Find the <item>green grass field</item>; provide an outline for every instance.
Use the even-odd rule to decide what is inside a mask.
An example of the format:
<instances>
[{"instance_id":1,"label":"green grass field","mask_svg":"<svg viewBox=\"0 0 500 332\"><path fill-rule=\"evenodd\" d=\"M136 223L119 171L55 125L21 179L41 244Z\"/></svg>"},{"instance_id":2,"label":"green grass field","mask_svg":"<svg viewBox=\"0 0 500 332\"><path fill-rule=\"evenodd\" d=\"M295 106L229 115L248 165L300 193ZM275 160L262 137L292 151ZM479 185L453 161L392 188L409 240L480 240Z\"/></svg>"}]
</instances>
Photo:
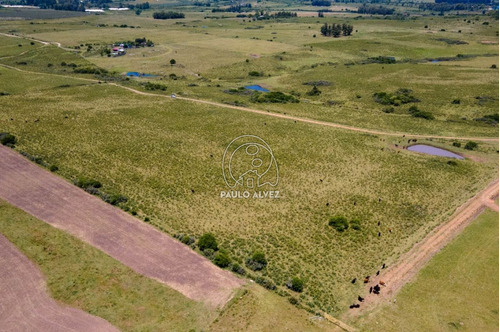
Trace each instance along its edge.
<instances>
[{"instance_id":1,"label":"green grass field","mask_svg":"<svg viewBox=\"0 0 500 332\"><path fill-rule=\"evenodd\" d=\"M499 244L498 235L498 212L485 211L457 238L432 259L428 264L418 275L414 281L406 285L396 297L396 303L385 305L373 312L360 318L356 323L364 331L483 331L498 331L499 325L498 307L499 295L498 276L499 272L498 265L499 260L498 253Z\"/></svg>"},{"instance_id":2,"label":"green grass field","mask_svg":"<svg viewBox=\"0 0 500 332\"><path fill-rule=\"evenodd\" d=\"M251 285L239 292L233 302L221 313L186 298L181 294L153 280L139 275L108 256L75 238L40 221L0 200L0 231L40 268L46 279L51 296L60 302L78 308L105 319L123 331L219 331L254 330L258 331L271 329L275 331L284 330L288 327L310 331L331 331L335 327L326 321L310 320L311 315L290 305L287 300L256 285ZM287 319L284 325L281 319Z\"/></svg>"},{"instance_id":3,"label":"green grass field","mask_svg":"<svg viewBox=\"0 0 500 332\"><path fill-rule=\"evenodd\" d=\"M306 280L306 290L301 296L304 305L334 313L342 312L359 289L348 283L354 276L373 273L382 261L390 262L433 227L447 218L455 208L487 183L497 172L496 145L481 143L478 151L471 153L484 162L460 161L456 166L448 165L446 159L421 155L393 148L393 144L404 140L348 132L276 119L177 100L136 95L117 87L95 84L83 85L77 80L62 87L56 79L52 86L43 84L39 79L29 80L33 75L20 73L9 69L0 69L3 78L25 77L25 92L0 97L4 111L0 115L2 130L14 133L19 139L18 149L43 158L47 163L58 165L60 174L69 180L83 176L97 179L103 183L105 191L122 194L130 198L125 207L137 211L140 218L148 217L154 225L170 234L183 233L199 236L205 232L213 232L235 261L241 264L256 250L264 250L269 260L269 265L262 273L281 287L290 277L299 276ZM226 189L221 173L221 158L227 144L235 137L246 133L253 133L263 138L271 145L280 166L280 189L282 198L278 200L222 200L219 192ZM361 219L362 230L339 233L328 226L328 218L335 214ZM451 142L434 140L433 144L441 144L454 151L466 151L451 146ZM10 90L9 84L0 86L0 90ZM379 230L383 232L383 237L376 237Z\"/></svg>"}]
</instances>

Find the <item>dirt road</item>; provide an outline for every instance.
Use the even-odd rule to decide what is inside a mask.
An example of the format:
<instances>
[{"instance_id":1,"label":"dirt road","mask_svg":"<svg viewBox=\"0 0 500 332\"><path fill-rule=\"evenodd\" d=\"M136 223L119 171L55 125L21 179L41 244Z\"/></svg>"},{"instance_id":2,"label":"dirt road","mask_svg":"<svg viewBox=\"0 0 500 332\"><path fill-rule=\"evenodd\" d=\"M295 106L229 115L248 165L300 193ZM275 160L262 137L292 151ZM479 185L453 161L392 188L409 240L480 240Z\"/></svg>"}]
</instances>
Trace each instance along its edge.
<instances>
[{"instance_id":1,"label":"dirt road","mask_svg":"<svg viewBox=\"0 0 500 332\"><path fill-rule=\"evenodd\" d=\"M243 280L239 279L229 272L218 268L207 259L197 254L193 250L147 224L89 194L28 160L12 149L0 145L0 198L57 228L67 232L97 248L141 274L158 280L194 300L203 302L213 307L221 307L230 299L234 291L243 284Z\"/></svg>"},{"instance_id":2,"label":"dirt road","mask_svg":"<svg viewBox=\"0 0 500 332\"><path fill-rule=\"evenodd\" d=\"M485 189L463 205L455 212L450 221L436 228L421 241L414 246L410 251L400 257L397 263L391 266L386 270L381 270L380 276L371 278L365 289L365 301L361 306L359 310L351 310L348 315L357 315L362 312L369 310L381 302L391 301L402 286L412 280L423 266L438 252L451 241L482 212L488 207L498 211L498 205L491 199L499 196L499 181L495 180ZM369 288L378 284L382 280L386 285L381 287L381 291L379 295L373 294L369 294Z\"/></svg>"},{"instance_id":3,"label":"dirt road","mask_svg":"<svg viewBox=\"0 0 500 332\"><path fill-rule=\"evenodd\" d=\"M297 122L323 126L345 130L376 135L382 135L394 137L401 137L426 139L430 138L435 139L464 140L468 140L488 142L494 142L499 141L498 137L474 137L448 136L430 135L414 134L399 132L394 132L363 128L323 121L304 118L278 113L245 107L230 105L222 103L198 99L179 96L173 98L169 95L164 95L146 92L127 87L120 84L103 82L95 79L83 78L73 76L29 71L0 63L0 66L21 72L39 75L43 75L70 78L77 80L81 80L94 83L101 83L118 87L140 95L161 98L168 98L173 102L176 100L181 100L201 104L253 113L265 116L283 119Z\"/></svg>"},{"instance_id":4,"label":"dirt road","mask_svg":"<svg viewBox=\"0 0 500 332\"><path fill-rule=\"evenodd\" d=\"M118 332L119 330L103 319L89 314L78 309L59 305L50 297L42 274L36 266L0 233L0 331L48 331L52 332L81 331Z\"/></svg>"}]
</instances>

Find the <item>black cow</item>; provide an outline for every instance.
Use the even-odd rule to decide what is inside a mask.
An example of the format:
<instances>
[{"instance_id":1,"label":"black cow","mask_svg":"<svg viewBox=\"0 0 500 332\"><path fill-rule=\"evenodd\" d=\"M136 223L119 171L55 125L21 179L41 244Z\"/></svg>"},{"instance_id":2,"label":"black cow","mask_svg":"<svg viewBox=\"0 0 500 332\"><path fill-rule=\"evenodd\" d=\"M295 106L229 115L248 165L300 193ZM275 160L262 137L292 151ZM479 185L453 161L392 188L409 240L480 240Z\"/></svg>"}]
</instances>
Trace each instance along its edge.
<instances>
[{"instance_id":1,"label":"black cow","mask_svg":"<svg viewBox=\"0 0 500 332\"><path fill-rule=\"evenodd\" d=\"M377 271L376 274L376 276L379 276L380 271Z\"/></svg>"},{"instance_id":2,"label":"black cow","mask_svg":"<svg viewBox=\"0 0 500 332\"><path fill-rule=\"evenodd\" d=\"M373 287L370 287L369 292L371 294L373 290Z\"/></svg>"},{"instance_id":3,"label":"black cow","mask_svg":"<svg viewBox=\"0 0 500 332\"><path fill-rule=\"evenodd\" d=\"M355 279L352 279L351 283L354 284L355 284L355 283L357 279L358 278L353 278Z\"/></svg>"},{"instance_id":4,"label":"black cow","mask_svg":"<svg viewBox=\"0 0 500 332\"><path fill-rule=\"evenodd\" d=\"M358 301L363 302L364 300L364 298L358 295Z\"/></svg>"}]
</instances>

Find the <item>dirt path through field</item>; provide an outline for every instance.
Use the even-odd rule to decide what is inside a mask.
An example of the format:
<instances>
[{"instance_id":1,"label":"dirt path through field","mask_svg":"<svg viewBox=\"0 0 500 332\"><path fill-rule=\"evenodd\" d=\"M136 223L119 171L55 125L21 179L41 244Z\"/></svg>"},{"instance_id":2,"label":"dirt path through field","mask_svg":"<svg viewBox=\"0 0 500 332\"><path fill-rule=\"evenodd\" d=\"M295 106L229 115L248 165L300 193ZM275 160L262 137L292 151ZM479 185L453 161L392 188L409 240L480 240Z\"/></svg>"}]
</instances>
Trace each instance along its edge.
<instances>
[{"instance_id":1,"label":"dirt path through field","mask_svg":"<svg viewBox=\"0 0 500 332\"><path fill-rule=\"evenodd\" d=\"M57 304L55 300L49 296L45 281L41 271L6 238L0 234L0 331L31 331L52 332L81 331L118 332L119 330L103 319L89 314L78 309Z\"/></svg>"},{"instance_id":2,"label":"dirt path through field","mask_svg":"<svg viewBox=\"0 0 500 332\"><path fill-rule=\"evenodd\" d=\"M67 232L97 248L141 274L158 280L194 300L203 302L213 307L221 307L231 298L234 291L245 282L227 271L219 269L207 259L196 253L188 247L145 223L89 194L28 160L12 149L0 145L0 198L57 228Z\"/></svg>"},{"instance_id":3,"label":"dirt path through field","mask_svg":"<svg viewBox=\"0 0 500 332\"><path fill-rule=\"evenodd\" d=\"M253 113L270 117L278 118L292 121L317 125L357 132L378 135L382 135L394 137L401 137L426 139L430 138L435 139L464 140L468 140L490 142L494 142L499 141L498 137L472 137L450 136L428 135L397 132L391 132L357 127L330 122L298 117L269 111L255 109L246 107L236 106L205 100L179 96L173 98L169 95L163 95L141 91L133 88L124 86L116 83L99 81L95 79L83 78L67 75L46 73L30 71L7 65L0 63L0 66L21 72L34 74L61 77L95 83L100 83L115 86L129 91L136 94L153 97L163 98L167 98L173 102L180 100L223 108L236 110Z\"/></svg>"},{"instance_id":4,"label":"dirt path through field","mask_svg":"<svg viewBox=\"0 0 500 332\"><path fill-rule=\"evenodd\" d=\"M403 286L414 278L421 268L437 253L460 233L481 213L488 207L498 211L498 205L491 199L499 196L499 181L495 180L483 191L476 195L463 205L455 212L450 221L436 228L421 241L414 246L410 251L400 257L397 263L385 269L381 269L380 275L375 277L372 276L369 283L365 286L365 300L361 305L360 309L354 310L350 310L347 316L355 316L370 309L383 302L388 302L392 301L396 294ZM378 284L381 288L380 295L369 294L369 288ZM386 286L380 285L380 280L384 282Z\"/></svg>"}]
</instances>

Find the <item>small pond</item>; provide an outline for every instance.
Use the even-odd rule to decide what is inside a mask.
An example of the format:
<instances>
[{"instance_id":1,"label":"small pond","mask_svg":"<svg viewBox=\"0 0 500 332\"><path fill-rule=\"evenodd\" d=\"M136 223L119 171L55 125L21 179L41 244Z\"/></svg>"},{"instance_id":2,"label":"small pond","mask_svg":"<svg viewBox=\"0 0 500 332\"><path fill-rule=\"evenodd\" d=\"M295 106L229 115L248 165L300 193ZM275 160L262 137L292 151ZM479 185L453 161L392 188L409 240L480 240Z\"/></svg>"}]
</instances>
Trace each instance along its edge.
<instances>
[{"instance_id":1,"label":"small pond","mask_svg":"<svg viewBox=\"0 0 500 332\"><path fill-rule=\"evenodd\" d=\"M264 92L268 92L270 91L264 88L259 85L248 85L250 86L245 86L246 89L257 91Z\"/></svg>"},{"instance_id":2,"label":"small pond","mask_svg":"<svg viewBox=\"0 0 500 332\"><path fill-rule=\"evenodd\" d=\"M127 72L126 76L129 77L155 77L156 75L142 73L136 72Z\"/></svg>"},{"instance_id":3,"label":"small pond","mask_svg":"<svg viewBox=\"0 0 500 332\"><path fill-rule=\"evenodd\" d=\"M463 159L465 158L461 156L452 152L443 149L428 145L421 144L418 144L410 146L406 149L415 152L423 153L431 155L446 157L459 159Z\"/></svg>"}]
</instances>

